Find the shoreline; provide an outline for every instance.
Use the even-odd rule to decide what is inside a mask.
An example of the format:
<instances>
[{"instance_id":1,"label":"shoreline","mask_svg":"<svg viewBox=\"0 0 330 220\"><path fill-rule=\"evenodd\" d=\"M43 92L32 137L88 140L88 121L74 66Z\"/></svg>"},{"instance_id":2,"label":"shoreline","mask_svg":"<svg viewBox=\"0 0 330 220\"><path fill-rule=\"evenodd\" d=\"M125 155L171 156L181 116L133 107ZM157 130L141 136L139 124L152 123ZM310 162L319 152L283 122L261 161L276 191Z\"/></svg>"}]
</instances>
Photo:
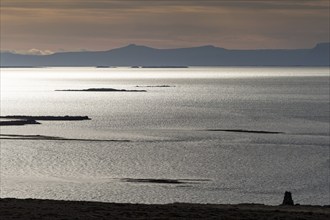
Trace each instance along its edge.
<instances>
[{"instance_id":1,"label":"shoreline","mask_svg":"<svg viewBox=\"0 0 330 220\"><path fill-rule=\"evenodd\" d=\"M110 203L86 201L43 200L41 199L28 199L0 198L0 218L8 220L13 219L106 219L321 219L329 219L330 215L330 206L316 206L306 205L284 206L272 206L260 204L204 204L182 203L160 204L141 204L119 203Z\"/></svg>"}]
</instances>

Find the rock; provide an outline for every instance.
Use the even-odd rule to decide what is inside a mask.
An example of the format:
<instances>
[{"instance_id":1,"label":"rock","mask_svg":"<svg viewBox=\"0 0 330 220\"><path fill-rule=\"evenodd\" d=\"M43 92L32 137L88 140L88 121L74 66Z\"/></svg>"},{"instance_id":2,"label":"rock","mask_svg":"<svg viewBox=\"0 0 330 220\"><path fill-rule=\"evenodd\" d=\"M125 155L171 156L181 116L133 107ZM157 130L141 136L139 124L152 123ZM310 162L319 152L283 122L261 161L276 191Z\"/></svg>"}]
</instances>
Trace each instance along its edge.
<instances>
[{"instance_id":1,"label":"rock","mask_svg":"<svg viewBox=\"0 0 330 220\"><path fill-rule=\"evenodd\" d=\"M287 191L286 191L284 195L284 199L283 200L282 205L291 206L295 205L294 204L294 201L293 201L291 192Z\"/></svg>"}]
</instances>

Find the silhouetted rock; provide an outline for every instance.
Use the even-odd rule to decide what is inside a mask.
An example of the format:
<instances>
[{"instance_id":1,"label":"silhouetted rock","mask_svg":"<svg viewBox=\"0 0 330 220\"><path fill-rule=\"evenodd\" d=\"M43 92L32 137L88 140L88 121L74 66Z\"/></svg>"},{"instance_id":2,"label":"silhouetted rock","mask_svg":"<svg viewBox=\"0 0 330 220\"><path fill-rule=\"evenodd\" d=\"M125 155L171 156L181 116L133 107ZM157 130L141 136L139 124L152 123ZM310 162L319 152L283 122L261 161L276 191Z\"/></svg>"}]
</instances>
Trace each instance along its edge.
<instances>
[{"instance_id":1,"label":"silhouetted rock","mask_svg":"<svg viewBox=\"0 0 330 220\"><path fill-rule=\"evenodd\" d=\"M286 191L284 195L284 199L283 200L282 205L293 206L294 204L292 197L292 196L291 192Z\"/></svg>"}]
</instances>

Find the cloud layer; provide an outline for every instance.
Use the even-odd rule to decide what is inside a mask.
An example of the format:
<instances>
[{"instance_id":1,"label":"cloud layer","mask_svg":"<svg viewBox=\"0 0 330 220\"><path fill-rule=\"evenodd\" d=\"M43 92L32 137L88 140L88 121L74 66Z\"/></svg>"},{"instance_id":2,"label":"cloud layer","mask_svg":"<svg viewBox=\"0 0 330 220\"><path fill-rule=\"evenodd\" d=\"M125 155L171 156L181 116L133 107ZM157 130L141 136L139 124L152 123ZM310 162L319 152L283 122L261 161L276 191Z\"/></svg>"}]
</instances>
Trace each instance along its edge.
<instances>
[{"instance_id":1,"label":"cloud layer","mask_svg":"<svg viewBox=\"0 0 330 220\"><path fill-rule=\"evenodd\" d=\"M311 47L317 42L329 40L329 0L323 0L226 0L121 0L55 0L1 0L1 50L27 50L31 48L37 48L42 51L49 50L57 51L62 49L67 50L79 50L84 48L91 50L103 50L121 46L131 43L142 44L161 48L195 46L209 44L230 48L290 48Z\"/></svg>"}]
</instances>

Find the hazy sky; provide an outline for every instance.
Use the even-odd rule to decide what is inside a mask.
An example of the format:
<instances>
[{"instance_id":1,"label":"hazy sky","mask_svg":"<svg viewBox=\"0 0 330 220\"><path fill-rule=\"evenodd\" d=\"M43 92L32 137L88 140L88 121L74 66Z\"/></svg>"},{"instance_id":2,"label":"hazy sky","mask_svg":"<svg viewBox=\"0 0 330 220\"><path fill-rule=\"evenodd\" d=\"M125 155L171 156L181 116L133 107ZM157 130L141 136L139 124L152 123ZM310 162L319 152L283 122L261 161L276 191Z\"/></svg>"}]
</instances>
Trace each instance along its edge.
<instances>
[{"instance_id":1,"label":"hazy sky","mask_svg":"<svg viewBox=\"0 0 330 220\"><path fill-rule=\"evenodd\" d=\"M329 41L329 0L143 0L5 0L1 0L1 50L31 51L35 53L40 51L105 50L122 46L132 43L145 45L160 48L168 48L207 45L213 45L230 49L279 48L301 48L312 47L318 42Z\"/></svg>"}]
</instances>

